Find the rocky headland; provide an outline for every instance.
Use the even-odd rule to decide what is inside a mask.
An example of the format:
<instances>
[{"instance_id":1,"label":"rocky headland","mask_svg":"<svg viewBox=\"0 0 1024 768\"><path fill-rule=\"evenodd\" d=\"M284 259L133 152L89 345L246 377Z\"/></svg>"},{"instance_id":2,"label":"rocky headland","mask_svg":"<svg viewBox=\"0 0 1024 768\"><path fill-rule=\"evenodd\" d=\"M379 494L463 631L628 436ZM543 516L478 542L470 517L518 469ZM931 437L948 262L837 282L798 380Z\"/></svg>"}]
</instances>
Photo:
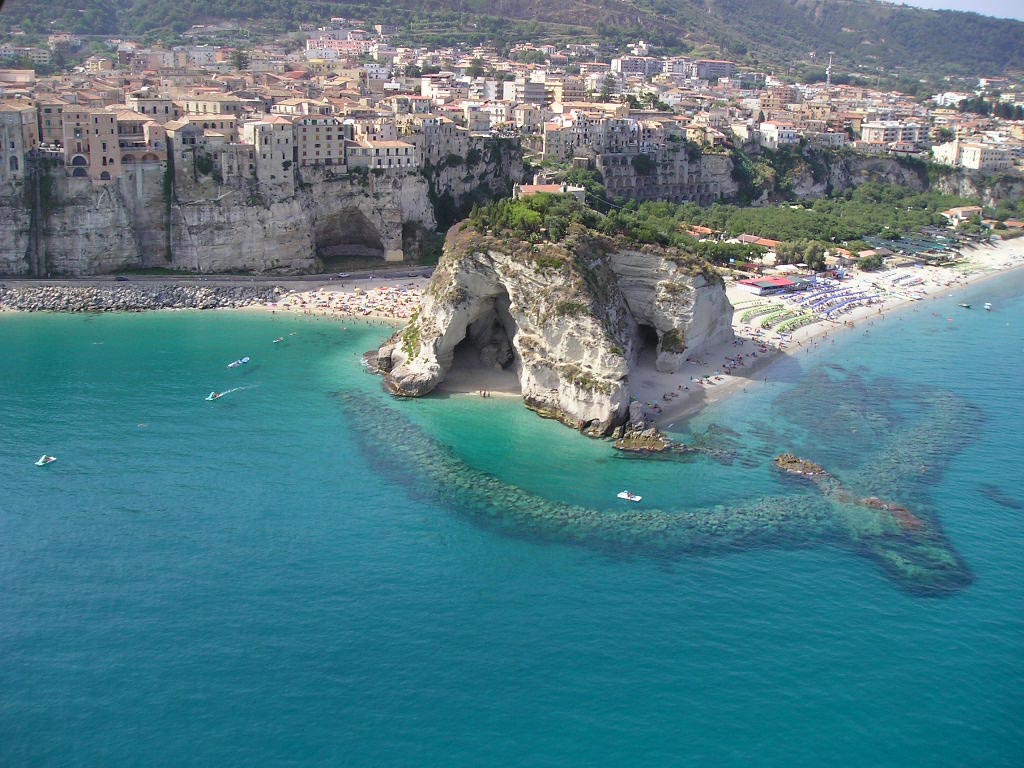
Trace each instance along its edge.
<instances>
[{"instance_id":1,"label":"rocky headland","mask_svg":"<svg viewBox=\"0 0 1024 768\"><path fill-rule=\"evenodd\" d=\"M525 405L543 416L556 419L591 436L621 436L646 429L639 403L631 402L630 375L644 365L668 372L677 371L688 356L732 338L732 310L719 275L708 263L680 249L638 244L623 237L604 235L580 223L571 224L558 240L521 241L505 232L481 231L466 221L449 232L443 256L427 288L421 310L377 352L377 365L393 395L418 397L435 390L458 363L514 372Z\"/></svg>"}]
</instances>

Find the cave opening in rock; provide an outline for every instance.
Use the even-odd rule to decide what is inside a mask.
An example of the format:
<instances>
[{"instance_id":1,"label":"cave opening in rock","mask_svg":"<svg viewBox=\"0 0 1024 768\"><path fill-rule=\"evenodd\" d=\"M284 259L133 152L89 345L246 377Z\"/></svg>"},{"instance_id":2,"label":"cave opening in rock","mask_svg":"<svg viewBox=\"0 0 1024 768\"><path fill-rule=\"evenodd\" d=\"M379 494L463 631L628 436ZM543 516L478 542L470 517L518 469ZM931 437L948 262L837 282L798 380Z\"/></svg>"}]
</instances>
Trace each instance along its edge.
<instances>
[{"instance_id":1,"label":"cave opening in rock","mask_svg":"<svg viewBox=\"0 0 1024 768\"><path fill-rule=\"evenodd\" d=\"M377 229L362 212L355 208L343 210L317 221L314 231L314 238L317 257L326 272L366 265L372 265L384 259L385 249L380 235Z\"/></svg>"},{"instance_id":2,"label":"cave opening in rock","mask_svg":"<svg viewBox=\"0 0 1024 768\"><path fill-rule=\"evenodd\" d=\"M498 295L484 300L466 327L464 338L454 348L452 362L447 374L444 387L452 391L467 391L520 392L518 356L512 343L518 328L509 310L511 300L505 291Z\"/></svg>"},{"instance_id":3,"label":"cave opening in rock","mask_svg":"<svg viewBox=\"0 0 1024 768\"><path fill-rule=\"evenodd\" d=\"M653 326L645 324L638 324L637 329L636 347L637 355L637 364L640 366L647 366L654 367L657 359L657 350L659 339L657 331Z\"/></svg>"}]
</instances>

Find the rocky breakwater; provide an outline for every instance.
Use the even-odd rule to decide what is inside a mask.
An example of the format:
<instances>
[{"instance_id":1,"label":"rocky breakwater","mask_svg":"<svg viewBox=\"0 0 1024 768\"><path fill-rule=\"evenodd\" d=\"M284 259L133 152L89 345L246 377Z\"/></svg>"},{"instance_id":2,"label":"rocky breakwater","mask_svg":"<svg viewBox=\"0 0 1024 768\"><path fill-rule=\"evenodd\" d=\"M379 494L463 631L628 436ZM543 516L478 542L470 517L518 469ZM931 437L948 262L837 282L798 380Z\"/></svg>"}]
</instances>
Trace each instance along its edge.
<instances>
[{"instance_id":1,"label":"rocky breakwater","mask_svg":"<svg viewBox=\"0 0 1024 768\"><path fill-rule=\"evenodd\" d=\"M427 289L420 312L377 351L377 364L389 390L397 396L423 396L438 387L457 361L471 357L476 364L515 372L525 405L543 416L556 419L591 436L619 435L642 426L630 420L630 375L643 365L674 373L688 355L732 338L731 309L720 277L710 265L679 249L640 245L621 236L607 236L579 223L572 223L558 242L534 238L533 243L464 222L450 231L443 255Z\"/></svg>"},{"instance_id":2,"label":"rocky breakwater","mask_svg":"<svg viewBox=\"0 0 1024 768\"><path fill-rule=\"evenodd\" d=\"M62 285L42 286L14 286L0 289L0 308L23 311L88 312L132 312L161 309L206 309L239 308L275 300L278 290L271 286L207 286L185 285L117 285L108 287L91 285L72 286Z\"/></svg>"}]
</instances>

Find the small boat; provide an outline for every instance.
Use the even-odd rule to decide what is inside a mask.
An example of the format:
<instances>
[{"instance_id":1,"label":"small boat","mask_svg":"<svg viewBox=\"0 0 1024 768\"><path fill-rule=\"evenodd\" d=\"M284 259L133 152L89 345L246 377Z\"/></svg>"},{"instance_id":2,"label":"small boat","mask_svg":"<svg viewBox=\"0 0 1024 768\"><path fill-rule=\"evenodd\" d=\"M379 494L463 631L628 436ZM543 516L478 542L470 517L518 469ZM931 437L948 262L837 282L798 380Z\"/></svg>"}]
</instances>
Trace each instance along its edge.
<instances>
[{"instance_id":1,"label":"small boat","mask_svg":"<svg viewBox=\"0 0 1024 768\"><path fill-rule=\"evenodd\" d=\"M991 311L992 307L992 305L989 301L984 304L984 309L987 311Z\"/></svg>"},{"instance_id":2,"label":"small boat","mask_svg":"<svg viewBox=\"0 0 1024 768\"><path fill-rule=\"evenodd\" d=\"M36 466L44 466L54 462L57 460L56 457L43 454L35 463Z\"/></svg>"},{"instance_id":3,"label":"small boat","mask_svg":"<svg viewBox=\"0 0 1024 768\"><path fill-rule=\"evenodd\" d=\"M251 358L247 356L240 359L236 360L232 362L227 365L228 368L235 368L245 364L249 362Z\"/></svg>"},{"instance_id":4,"label":"small boat","mask_svg":"<svg viewBox=\"0 0 1024 768\"><path fill-rule=\"evenodd\" d=\"M273 340L273 343L279 343L283 341L284 339L284 337L278 337Z\"/></svg>"},{"instance_id":5,"label":"small boat","mask_svg":"<svg viewBox=\"0 0 1024 768\"><path fill-rule=\"evenodd\" d=\"M958 305L960 306L960 307L968 309L971 309L971 304L963 303L962 303Z\"/></svg>"},{"instance_id":6,"label":"small boat","mask_svg":"<svg viewBox=\"0 0 1024 768\"><path fill-rule=\"evenodd\" d=\"M208 401L212 401L221 398L222 394L215 391L211 391L211 393L204 399Z\"/></svg>"},{"instance_id":7,"label":"small boat","mask_svg":"<svg viewBox=\"0 0 1024 768\"><path fill-rule=\"evenodd\" d=\"M634 494L627 490L623 490L617 494L617 497L621 499L633 502L638 502L642 500L642 496Z\"/></svg>"}]
</instances>

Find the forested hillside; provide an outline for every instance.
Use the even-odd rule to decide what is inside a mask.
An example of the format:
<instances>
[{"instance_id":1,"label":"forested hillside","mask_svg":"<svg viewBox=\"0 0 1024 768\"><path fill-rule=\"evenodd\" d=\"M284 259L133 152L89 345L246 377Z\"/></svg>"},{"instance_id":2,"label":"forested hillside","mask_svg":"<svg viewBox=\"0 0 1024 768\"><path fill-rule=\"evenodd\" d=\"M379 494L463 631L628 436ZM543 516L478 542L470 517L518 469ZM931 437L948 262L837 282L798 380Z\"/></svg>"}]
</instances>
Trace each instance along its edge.
<instances>
[{"instance_id":1,"label":"forested hillside","mask_svg":"<svg viewBox=\"0 0 1024 768\"><path fill-rule=\"evenodd\" d=\"M1024 22L995 19L969 13L924 10L868 0L390 0L354 2L319 0L91 0L69 3L62 0L7 0L0 15L0 26L18 25L30 33L44 33L54 28L99 35L160 35L172 38L192 25L215 20L260 20L265 28L281 32L296 29L299 22L321 22L335 15L398 26L402 42L439 45L454 42L508 44L520 41L599 41L614 47L642 37L668 52L727 57L747 65L791 70L794 75L821 76L830 51L835 53L839 77L901 77L908 81L930 74L994 75L1024 71Z\"/></svg>"}]
</instances>

